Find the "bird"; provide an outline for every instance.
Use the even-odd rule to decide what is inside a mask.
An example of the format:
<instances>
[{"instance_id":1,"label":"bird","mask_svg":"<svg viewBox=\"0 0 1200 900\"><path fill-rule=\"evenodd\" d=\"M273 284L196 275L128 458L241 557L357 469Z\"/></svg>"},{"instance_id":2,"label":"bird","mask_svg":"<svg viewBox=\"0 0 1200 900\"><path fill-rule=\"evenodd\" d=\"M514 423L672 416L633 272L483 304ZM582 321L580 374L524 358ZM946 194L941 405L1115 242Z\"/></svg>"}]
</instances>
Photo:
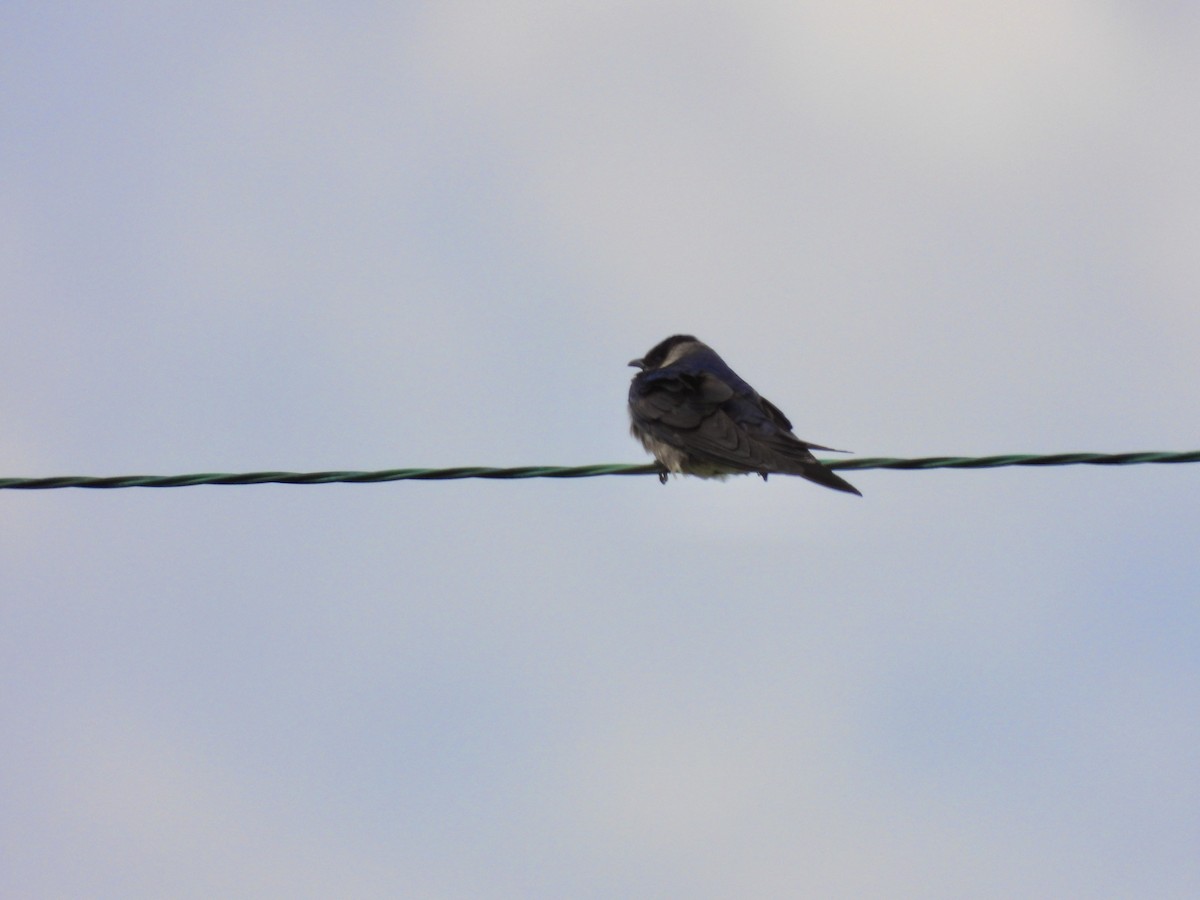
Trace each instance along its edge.
<instances>
[{"instance_id":1,"label":"bird","mask_svg":"<svg viewBox=\"0 0 1200 900\"><path fill-rule=\"evenodd\" d=\"M640 370L632 379L628 397L631 433L663 467L658 479L665 484L670 473L721 479L730 474L759 474L765 482L769 474L793 474L829 488L861 496L861 492L815 458L811 450L841 451L800 440L793 432L791 423L782 411L736 374L712 348L690 335L678 334L661 341L642 357L628 363Z\"/></svg>"}]
</instances>

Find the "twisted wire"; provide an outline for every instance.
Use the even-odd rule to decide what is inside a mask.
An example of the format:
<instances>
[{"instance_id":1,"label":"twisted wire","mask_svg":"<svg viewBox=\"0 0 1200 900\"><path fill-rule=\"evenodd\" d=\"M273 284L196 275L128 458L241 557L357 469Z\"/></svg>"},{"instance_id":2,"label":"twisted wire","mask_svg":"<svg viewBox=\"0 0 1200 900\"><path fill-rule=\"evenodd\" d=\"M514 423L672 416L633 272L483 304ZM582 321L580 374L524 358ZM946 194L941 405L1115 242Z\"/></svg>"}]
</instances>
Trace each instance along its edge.
<instances>
[{"instance_id":1,"label":"twisted wire","mask_svg":"<svg viewBox=\"0 0 1200 900\"><path fill-rule=\"evenodd\" d=\"M27 490L70 488L111 489L137 487L163 488L210 485L373 483L408 480L582 478L615 475L659 475L663 470L658 464L608 464L562 467L557 466L409 468L368 471L327 471L303 473L268 471L235 474L207 473L159 476L136 475L99 477L85 476L60 476L40 478L0 478L0 489ZM949 468L974 469L1020 466L1029 467L1081 465L1111 466L1200 462L1200 450L1179 452L1067 453L1044 455L1015 454L974 457L945 456L914 458L868 457L822 461L828 468L839 470L891 469L910 470Z\"/></svg>"}]
</instances>

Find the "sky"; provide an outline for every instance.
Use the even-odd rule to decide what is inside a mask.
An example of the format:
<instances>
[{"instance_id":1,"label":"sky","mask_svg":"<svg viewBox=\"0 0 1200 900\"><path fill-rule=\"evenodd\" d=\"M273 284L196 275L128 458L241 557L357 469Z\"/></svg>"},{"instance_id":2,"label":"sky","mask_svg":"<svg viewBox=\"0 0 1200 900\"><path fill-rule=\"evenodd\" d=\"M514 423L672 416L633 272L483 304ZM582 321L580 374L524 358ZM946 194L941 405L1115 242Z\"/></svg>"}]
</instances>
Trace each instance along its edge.
<instances>
[{"instance_id":1,"label":"sky","mask_svg":"<svg viewBox=\"0 0 1200 900\"><path fill-rule=\"evenodd\" d=\"M0 19L0 477L644 462L624 411L630 360L674 332L698 335L792 419L799 437L873 457L1200 449L1200 8L1188 3L1015 2L443 3L4 3ZM1200 465L852 473L861 499L790 478L529 480L0 492L0 895L16 897L1188 897L1200 894Z\"/></svg>"}]
</instances>

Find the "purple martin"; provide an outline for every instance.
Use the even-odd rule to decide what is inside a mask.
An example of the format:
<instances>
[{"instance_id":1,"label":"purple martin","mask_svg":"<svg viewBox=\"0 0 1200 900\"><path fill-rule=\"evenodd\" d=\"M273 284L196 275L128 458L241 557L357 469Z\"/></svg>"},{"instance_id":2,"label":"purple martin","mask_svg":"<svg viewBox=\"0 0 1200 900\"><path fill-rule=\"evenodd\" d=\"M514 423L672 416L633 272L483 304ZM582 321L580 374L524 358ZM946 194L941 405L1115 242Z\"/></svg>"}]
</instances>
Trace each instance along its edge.
<instances>
[{"instance_id":1,"label":"purple martin","mask_svg":"<svg viewBox=\"0 0 1200 900\"><path fill-rule=\"evenodd\" d=\"M642 370L632 378L628 399L632 433L664 468L659 480L665 483L669 472L719 479L731 474L755 473L765 480L770 473L797 475L824 486L861 496L859 491L816 459L810 451L814 449L841 452L797 439L786 416L738 376L715 351L691 335L675 335L662 341L641 358L628 364Z\"/></svg>"}]
</instances>

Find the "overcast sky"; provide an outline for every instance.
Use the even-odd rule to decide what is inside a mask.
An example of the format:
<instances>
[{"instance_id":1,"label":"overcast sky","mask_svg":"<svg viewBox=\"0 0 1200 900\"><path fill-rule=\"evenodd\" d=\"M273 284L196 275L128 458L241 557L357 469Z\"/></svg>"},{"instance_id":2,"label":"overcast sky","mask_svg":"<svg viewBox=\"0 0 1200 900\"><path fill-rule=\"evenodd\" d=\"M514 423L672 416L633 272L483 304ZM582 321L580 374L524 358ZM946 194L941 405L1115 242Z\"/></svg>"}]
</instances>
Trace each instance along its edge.
<instances>
[{"instance_id":1,"label":"overcast sky","mask_svg":"<svg viewBox=\"0 0 1200 900\"><path fill-rule=\"evenodd\" d=\"M695 333L791 417L801 438L871 456L1198 449L1200 440L1200 5L1053 1L984 3L442 3L4 3L0 28L0 476L643 462L626 426L627 362L673 332ZM852 473L862 500L796 479L523 481L0 492L0 895L15 897L1191 897L1200 891L1200 466Z\"/></svg>"}]
</instances>

